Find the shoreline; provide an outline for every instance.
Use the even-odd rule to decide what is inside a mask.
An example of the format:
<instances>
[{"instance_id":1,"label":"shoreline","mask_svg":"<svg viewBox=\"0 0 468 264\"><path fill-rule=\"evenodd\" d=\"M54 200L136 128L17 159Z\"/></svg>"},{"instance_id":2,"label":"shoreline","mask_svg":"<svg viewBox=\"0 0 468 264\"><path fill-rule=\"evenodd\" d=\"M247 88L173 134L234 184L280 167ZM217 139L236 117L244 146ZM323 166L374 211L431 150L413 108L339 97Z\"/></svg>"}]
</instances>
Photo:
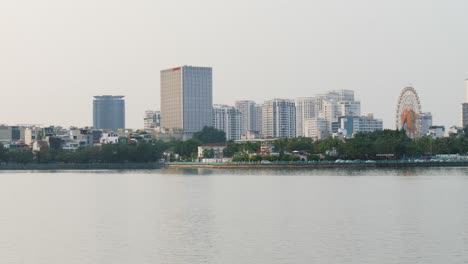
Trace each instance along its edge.
<instances>
[{"instance_id":1,"label":"shoreline","mask_svg":"<svg viewBox=\"0 0 468 264\"><path fill-rule=\"evenodd\" d=\"M154 163L113 163L111 164L0 164L0 171L13 170L35 170L44 171L67 170L151 170L163 168L164 164Z\"/></svg>"},{"instance_id":2,"label":"shoreline","mask_svg":"<svg viewBox=\"0 0 468 264\"><path fill-rule=\"evenodd\" d=\"M389 162L367 163L335 163L331 162L313 163L274 163L270 164L248 163L200 163L196 162L166 163L124 163L102 164L0 164L0 171L6 171L10 170L14 171L29 170L47 171L64 170L154 170L170 168L183 169L197 169L201 168L210 169L295 169L318 169L341 168L345 169L386 168L413 168L436 167L468 167L468 162L458 161L456 162L452 161L450 162Z\"/></svg>"},{"instance_id":3,"label":"shoreline","mask_svg":"<svg viewBox=\"0 0 468 264\"><path fill-rule=\"evenodd\" d=\"M329 168L341 168L345 169L354 168L358 169L367 168L401 168L434 167L468 167L468 162L403 162L399 163L393 162L382 162L378 163L301 163L262 164L255 163L251 164L243 163L239 164L233 163L172 163L164 164L162 168L182 168L191 169L200 168L223 169L293 169L298 168L303 169L308 168L312 169Z\"/></svg>"}]
</instances>

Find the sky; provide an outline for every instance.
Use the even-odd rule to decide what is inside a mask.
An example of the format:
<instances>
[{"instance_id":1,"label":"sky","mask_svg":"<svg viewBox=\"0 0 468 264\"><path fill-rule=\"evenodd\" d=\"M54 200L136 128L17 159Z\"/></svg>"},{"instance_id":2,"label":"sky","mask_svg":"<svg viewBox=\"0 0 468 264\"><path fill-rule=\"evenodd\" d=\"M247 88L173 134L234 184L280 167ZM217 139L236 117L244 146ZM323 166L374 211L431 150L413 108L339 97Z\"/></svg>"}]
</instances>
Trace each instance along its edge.
<instances>
[{"instance_id":1,"label":"sky","mask_svg":"<svg viewBox=\"0 0 468 264\"><path fill-rule=\"evenodd\" d=\"M205 66L213 67L213 103L231 104L240 99L251 99L260 103L271 98L293 98L309 96L335 89L354 89L362 105L362 114L372 112L378 118L383 118L385 128L395 128L396 105L400 91L407 85L412 85L419 93L423 111L432 111L435 125L460 125L460 105L465 99L468 68L468 0L384 0L380 1L370 0L239 0L233 1L211 0L136 0L132 1L114 0L16 0L0 1L0 123L86 126L92 125L92 96L106 94L126 96L126 123L129 128L142 128L144 111L160 107L159 70L182 65Z\"/></svg>"}]
</instances>

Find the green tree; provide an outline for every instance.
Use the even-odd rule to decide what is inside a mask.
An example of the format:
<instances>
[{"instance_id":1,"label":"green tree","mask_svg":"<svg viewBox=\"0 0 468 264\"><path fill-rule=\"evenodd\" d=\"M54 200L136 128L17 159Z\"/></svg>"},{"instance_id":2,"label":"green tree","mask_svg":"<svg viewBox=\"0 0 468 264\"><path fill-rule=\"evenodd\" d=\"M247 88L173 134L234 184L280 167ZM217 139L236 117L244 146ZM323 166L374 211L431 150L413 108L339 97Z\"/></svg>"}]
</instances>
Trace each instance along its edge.
<instances>
[{"instance_id":1,"label":"green tree","mask_svg":"<svg viewBox=\"0 0 468 264\"><path fill-rule=\"evenodd\" d=\"M310 138L306 138L300 137L302 138L295 138L288 140L287 145L286 143L285 149L290 152L297 151L305 151L309 153L312 153L314 150L314 143L312 139Z\"/></svg>"},{"instance_id":2,"label":"green tree","mask_svg":"<svg viewBox=\"0 0 468 264\"><path fill-rule=\"evenodd\" d=\"M254 162L260 162L262 160L262 156L261 156L257 154L249 156L249 161Z\"/></svg>"},{"instance_id":3,"label":"green tree","mask_svg":"<svg viewBox=\"0 0 468 264\"><path fill-rule=\"evenodd\" d=\"M203 152L203 158L214 158L215 154L214 150L212 149L204 149Z\"/></svg>"},{"instance_id":4,"label":"green tree","mask_svg":"<svg viewBox=\"0 0 468 264\"><path fill-rule=\"evenodd\" d=\"M235 143L234 141L228 141L226 147L223 151L223 156L225 157L229 157L229 158L234 156L235 154L239 152L239 147L240 145Z\"/></svg>"},{"instance_id":5,"label":"green tree","mask_svg":"<svg viewBox=\"0 0 468 264\"><path fill-rule=\"evenodd\" d=\"M22 164L32 163L34 156L32 150L28 148L18 148L20 149L16 149L9 151L9 156L11 161L15 163Z\"/></svg>"},{"instance_id":6,"label":"green tree","mask_svg":"<svg viewBox=\"0 0 468 264\"><path fill-rule=\"evenodd\" d=\"M203 144L216 143L225 143L226 141L226 136L225 132L212 127L204 127L201 131L194 133L193 138L193 139L197 140Z\"/></svg>"},{"instance_id":7,"label":"green tree","mask_svg":"<svg viewBox=\"0 0 468 264\"><path fill-rule=\"evenodd\" d=\"M8 160L8 150L5 148L4 148L3 144L0 143L0 163L3 162L7 162Z\"/></svg>"},{"instance_id":8,"label":"green tree","mask_svg":"<svg viewBox=\"0 0 468 264\"><path fill-rule=\"evenodd\" d=\"M190 139L186 141L177 141L173 143L175 153L182 157L183 160L192 160L194 155L196 156L196 155L198 151L198 146L202 145L201 144L199 140L194 139Z\"/></svg>"}]
</instances>

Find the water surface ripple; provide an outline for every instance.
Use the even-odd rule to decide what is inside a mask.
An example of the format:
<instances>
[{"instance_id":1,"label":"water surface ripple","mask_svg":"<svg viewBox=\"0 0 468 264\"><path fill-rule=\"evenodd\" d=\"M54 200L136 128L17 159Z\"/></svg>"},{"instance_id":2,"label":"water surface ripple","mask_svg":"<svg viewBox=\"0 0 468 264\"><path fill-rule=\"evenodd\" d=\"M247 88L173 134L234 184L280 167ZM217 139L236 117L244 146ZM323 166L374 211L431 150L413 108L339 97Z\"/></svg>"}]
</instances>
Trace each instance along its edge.
<instances>
[{"instance_id":1,"label":"water surface ripple","mask_svg":"<svg viewBox=\"0 0 468 264\"><path fill-rule=\"evenodd\" d=\"M424 169L380 170L353 170L333 169L311 170L244 170L168 169L149 171L124 171L0 172L0 263L5 264L58 264L183 263L364 263L468 263L468 168L428 168Z\"/></svg>"}]
</instances>

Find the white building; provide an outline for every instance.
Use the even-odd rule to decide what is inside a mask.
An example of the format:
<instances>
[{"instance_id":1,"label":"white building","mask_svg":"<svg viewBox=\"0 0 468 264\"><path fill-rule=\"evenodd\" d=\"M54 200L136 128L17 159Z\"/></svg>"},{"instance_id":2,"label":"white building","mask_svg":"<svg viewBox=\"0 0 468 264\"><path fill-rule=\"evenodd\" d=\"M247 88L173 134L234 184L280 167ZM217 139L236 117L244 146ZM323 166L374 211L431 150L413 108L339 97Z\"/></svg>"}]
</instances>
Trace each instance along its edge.
<instances>
[{"instance_id":1,"label":"white building","mask_svg":"<svg viewBox=\"0 0 468 264\"><path fill-rule=\"evenodd\" d=\"M198 147L198 154L197 156L201 161L204 157L204 151L207 150L212 150L214 155L214 157L209 159L222 159L223 157L223 152L226 147L226 145L224 144L207 144Z\"/></svg>"},{"instance_id":2,"label":"white building","mask_svg":"<svg viewBox=\"0 0 468 264\"><path fill-rule=\"evenodd\" d=\"M375 119L372 113L365 116L341 116L338 118L339 130L346 131L346 137L352 137L355 133L360 132L371 132L381 130L383 130L383 121L380 119Z\"/></svg>"},{"instance_id":3,"label":"white building","mask_svg":"<svg viewBox=\"0 0 468 264\"><path fill-rule=\"evenodd\" d=\"M147 130L148 130L160 127L161 117L161 112L159 111L147 110L146 112L145 110L144 125L144 129Z\"/></svg>"},{"instance_id":4,"label":"white building","mask_svg":"<svg viewBox=\"0 0 468 264\"><path fill-rule=\"evenodd\" d=\"M237 140L241 138L242 132L243 115L240 110L235 107L226 105L213 105L213 127L220 130L224 131L226 134L226 140Z\"/></svg>"},{"instance_id":5,"label":"white building","mask_svg":"<svg viewBox=\"0 0 468 264\"><path fill-rule=\"evenodd\" d=\"M262 115L262 134L264 137L283 138L292 138L296 136L296 113L295 104L293 100L285 99L275 99L267 101L263 104Z\"/></svg>"},{"instance_id":6,"label":"white building","mask_svg":"<svg viewBox=\"0 0 468 264\"><path fill-rule=\"evenodd\" d=\"M327 100L323 100L322 103L322 109L319 113L318 117L326 120L328 125L328 131L332 132L332 122L336 122L338 118L339 114L339 110L337 102L333 99L329 99Z\"/></svg>"},{"instance_id":7,"label":"white building","mask_svg":"<svg viewBox=\"0 0 468 264\"><path fill-rule=\"evenodd\" d=\"M427 135L433 138L441 138L445 136L445 127L443 126L431 126L429 129L429 133Z\"/></svg>"},{"instance_id":8,"label":"white building","mask_svg":"<svg viewBox=\"0 0 468 264\"><path fill-rule=\"evenodd\" d=\"M94 142L94 136L91 130L86 129L70 128L69 133L69 137L66 143L66 144L71 142L72 144L75 143L79 145L79 147L89 147L93 146Z\"/></svg>"},{"instance_id":9,"label":"white building","mask_svg":"<svg viewBox=\"0 0 468 264\"><path fill-rule=\"evenodd\" d=\"M235 102L235 107L241 112L242 116L242 126L241 131L244 135L247 131L256 131L256 117L257 119L256 110L256 104L254 101L248 100L239 100Z\"/></svg>"},{"instance_id":10,"label":"white building","mask_svg":"<svg viewBox=\"0 0 468 264\"><path fill-rule=\"evenodd\" d=\"M101 135L100 142L102 144L118 144L119 142L119 135L117 133L113 132L108 132L110 133L104 133Z\"/></svg>"},{"instance_id":11,"label":"white building","mask_svg":"<svg viewBox=\"0 0 468 264\"><path fill-rule=\"evenodd\" d=\"M305 124L307 120L312 119L317 117L317 109L318 111L317 102L317 98L315 97L302 97L296 99L296 136L299 137L304 137L307 133L306 134L307 129L306 124Z\"/></svg>"},{"instance_id":12,"label":"white building","mask_svg":"<svg viewBox=\"0 0 468 264\"><path fill-rule=\"evenodd\" d=\"M326 97L329 99L332 99L338 102L345 101L351 102L355 101L355 94L353 90L347 90L341 89L343 90L333 90L326 93Z\"/></svg>"},{"instance_id":13,"label":"white building","mask_svg":"<svg viewBox=\"0 0 468 264\"><path fill-rule=\"evenodd\" d=\"M356 116L361 116L361 105L359 101L339 101L338 103L337 101L338 107L339 116L349 116L347 115Z\"/></svg>"},{"instance_id":14,"label":"white building","mask_svg":"<svg viewBox=\"0 0 468 264\"><path fill-rule=\"evenodd\" d=\"M206 67L201 67L184 66L161 71L161 127L168 129L179 129L183 130L186 138L190 137L196 132L201 131L203 127L212 125L212 68Z\"/></svg>"},{"instance_id":15,"label":"white building","mask_svg":"<svg viewBox=\"0 0 468 264\"><path fill-rule=\"evenodd\" d=\"M383 121L380 119L375 119L373 115L374 114L368 114L367 116L363 116L355 118L354 121L354 132L371 132L381 130L383 130Z\"/></svg>"},{"instance_id":16,"label":"white building","mask_svg":"<svg viewBox=\"0 0 468 264\"><path fill-rule=\"evenodd\" d=\"M316 117L316 118L309 119L305 122L306 132L305 137L307 137L312 138L316 140L320 140L329 137L331 134L329 128L329 124L327 120L323 118Z\"/></svg>"}]
</instances>

